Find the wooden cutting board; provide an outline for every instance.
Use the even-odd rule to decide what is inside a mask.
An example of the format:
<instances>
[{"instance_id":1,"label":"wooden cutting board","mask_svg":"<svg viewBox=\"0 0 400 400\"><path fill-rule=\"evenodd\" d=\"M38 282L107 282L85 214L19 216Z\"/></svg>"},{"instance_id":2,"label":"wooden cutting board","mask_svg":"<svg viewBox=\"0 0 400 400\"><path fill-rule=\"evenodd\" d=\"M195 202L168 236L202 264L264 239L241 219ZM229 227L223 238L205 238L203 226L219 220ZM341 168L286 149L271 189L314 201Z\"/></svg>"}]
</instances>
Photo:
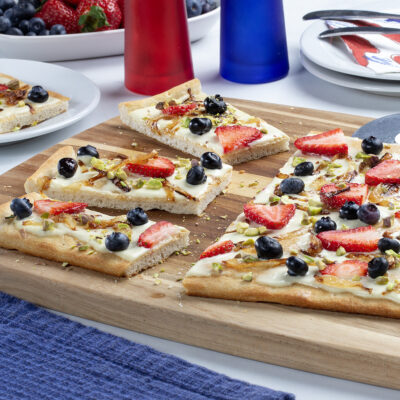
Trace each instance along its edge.
<instances>
[{"instance_id":1,"label":"wooden cutting board","mask_svg":"<svg viewBox=\"0 0 400 400\"><path fill-rule=\"evenodd\" d=\"M187 297L180 282L190 264L196 260L201 251L215 239L241 211L243 204L267 184L289 157L289 152L276 155L236 166L232 183L226 193L211 203L202 217L173 215L160 211L149 212L151 219L167 219L187 227L191 232L190 255L175 255L163 263L129 279L111 277L76 267L63 268L60 264L0 248L0 290L52 309L171 340L270 363L326 375L400 389L400 320L312 310L272 304L251 303ZM56 145L4 174L0 178L0 201L4 202L24 193L23 184L26 178L50 155L61 145L70 144L76 146L93 144L103 155L117 147L132 149L132 142L138 143L137 150L146 151L161 149L161 154L169 156L185 155L125 128L117 117ZM349 135L371 119L363 117L242 100L230 100L233 104L272 123L290 135L292 139L297 135L303 135L312 130L322 131L340 127Z\"/></svg>"}]
</instances>

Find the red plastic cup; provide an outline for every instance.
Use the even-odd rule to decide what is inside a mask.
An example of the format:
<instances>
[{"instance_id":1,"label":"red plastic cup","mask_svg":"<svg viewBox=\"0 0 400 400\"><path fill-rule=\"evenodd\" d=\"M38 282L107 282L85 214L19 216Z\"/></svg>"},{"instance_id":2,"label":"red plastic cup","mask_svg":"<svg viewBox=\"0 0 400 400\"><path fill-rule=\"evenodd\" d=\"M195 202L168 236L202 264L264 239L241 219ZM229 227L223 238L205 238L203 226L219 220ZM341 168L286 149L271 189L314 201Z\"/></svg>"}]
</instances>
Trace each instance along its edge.
<instances>
[{"instance_id":1,"label":"red plastic cup","mask_svg":"<svg viewBox=\"0 0 400 400\"><path fill-rule=\"evenodd\" d=\"M130 91L142 94L153 95L169 89L174 86L194 78L185 5L185 0L125 0L125 85Z\"/></svg>"}]
</instances>

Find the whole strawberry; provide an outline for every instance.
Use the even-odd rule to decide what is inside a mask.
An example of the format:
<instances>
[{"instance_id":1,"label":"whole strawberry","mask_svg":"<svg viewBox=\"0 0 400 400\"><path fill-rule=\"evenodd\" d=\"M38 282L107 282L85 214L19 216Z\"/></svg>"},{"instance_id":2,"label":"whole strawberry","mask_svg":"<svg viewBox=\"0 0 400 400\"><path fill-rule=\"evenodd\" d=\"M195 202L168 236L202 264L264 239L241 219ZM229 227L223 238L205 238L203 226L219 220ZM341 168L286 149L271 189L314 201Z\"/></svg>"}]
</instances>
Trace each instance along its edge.
<instances>
[{"instance_id":1,"label":"whole strawberry","mask_svg":"<svg viewBox=\"0 0 400 400\"><path fill-rule=\"evenodd\" d=\"M117 29L121 25L122 17L122 13L117 0L81 0L76 10L78 14L79 18L78 22L81 32L90 32Z\"/></svg>"},{"instance_id":2,"label":"whole strawberry","mask_svg":"<svg viewBox=\"0 0 400 400\"><path fill-rule=\"evenodd\" d=\"M49 30L53 25L59 24L63 25L68 33L75 33L79 32L77 21L78 21L78 15L76 11L71 7L66 4L60 0L47 0L42 6L41 10L34 15L37 17L42 18L46 25Z\"/></svg>"}]
</instances>

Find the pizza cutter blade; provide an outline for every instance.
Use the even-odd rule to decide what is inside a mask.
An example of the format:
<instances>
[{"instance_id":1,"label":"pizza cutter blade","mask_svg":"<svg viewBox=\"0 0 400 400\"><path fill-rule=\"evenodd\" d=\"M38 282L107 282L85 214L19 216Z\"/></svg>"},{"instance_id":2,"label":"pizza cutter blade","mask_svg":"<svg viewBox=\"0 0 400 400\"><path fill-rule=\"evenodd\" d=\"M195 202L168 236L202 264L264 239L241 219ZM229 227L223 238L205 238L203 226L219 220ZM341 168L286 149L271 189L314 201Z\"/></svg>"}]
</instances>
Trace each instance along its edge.
<instances>
[{"instance_id":1,"label":"pizza cutter blade","mask_svg":"<svg viewBox=\"0 0 400 400\"><path fill-rule=\"evenodd\" d=\"M390 143L400 143L400 113L390 115L376 119L366 124L357 130L352 136L357 137L363 139L372 135L380 138L383 142Z\"/></svg>"}]
</instances>

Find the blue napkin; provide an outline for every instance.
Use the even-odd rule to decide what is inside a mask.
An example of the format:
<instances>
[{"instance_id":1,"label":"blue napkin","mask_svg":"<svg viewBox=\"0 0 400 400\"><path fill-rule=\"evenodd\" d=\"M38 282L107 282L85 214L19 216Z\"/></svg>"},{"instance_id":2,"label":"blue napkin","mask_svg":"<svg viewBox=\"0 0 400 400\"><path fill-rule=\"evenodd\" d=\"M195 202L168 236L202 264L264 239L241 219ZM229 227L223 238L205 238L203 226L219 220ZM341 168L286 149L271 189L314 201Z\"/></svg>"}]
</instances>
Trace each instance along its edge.
<instances>
[{"instance_id":1,"label":"blue napkin","mask_svg":"<svg viewBox=\"0 0 400 400\"><path fill-rule=\"evenodd\" d=\"M51 313L34 305L0 292L0 399L15 400L148 400L168 399L203 400L207 399L224 400L262 400L294 400L294 395L242 382L192 364L178 358L83 325Z\"/></svg>"}]
</instances>

